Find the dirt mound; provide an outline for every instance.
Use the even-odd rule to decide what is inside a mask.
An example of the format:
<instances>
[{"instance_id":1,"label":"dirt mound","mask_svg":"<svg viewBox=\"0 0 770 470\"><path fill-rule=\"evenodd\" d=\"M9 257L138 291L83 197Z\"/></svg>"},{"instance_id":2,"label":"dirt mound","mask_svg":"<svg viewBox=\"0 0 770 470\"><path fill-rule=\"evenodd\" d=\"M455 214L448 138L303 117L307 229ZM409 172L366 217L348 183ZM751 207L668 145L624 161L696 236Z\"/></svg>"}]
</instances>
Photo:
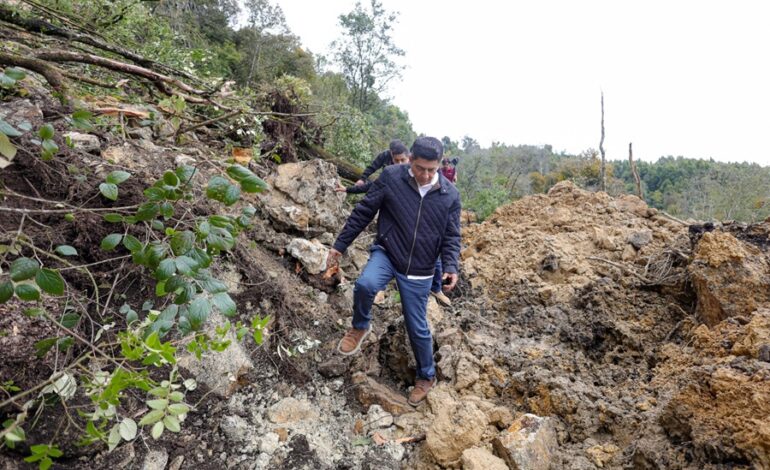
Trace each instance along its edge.
<instances>
[{"instance_id":1,"label":"dirt mound","mask_svg":"<svg viewBox=\"0 0 770 470\"><path fill-rule=\"evenodd\" d=\"M661 215L634 196L628 195L614 199L603 193L592 193L580 189L570 182L562 182L553 187L547 195L534 195L500 208L483 224L468 226L463 233L463 241L467 246L462 255L464 272L470 276L472 286L481 288L493 298L506 298L517 294L523 304L554 305L572 301L586 286L607 276L617 280L635 278L649 284L662 283L670 284L681 278L679 251L688 248L687 228Z\"/></svg>"}]
</instances>

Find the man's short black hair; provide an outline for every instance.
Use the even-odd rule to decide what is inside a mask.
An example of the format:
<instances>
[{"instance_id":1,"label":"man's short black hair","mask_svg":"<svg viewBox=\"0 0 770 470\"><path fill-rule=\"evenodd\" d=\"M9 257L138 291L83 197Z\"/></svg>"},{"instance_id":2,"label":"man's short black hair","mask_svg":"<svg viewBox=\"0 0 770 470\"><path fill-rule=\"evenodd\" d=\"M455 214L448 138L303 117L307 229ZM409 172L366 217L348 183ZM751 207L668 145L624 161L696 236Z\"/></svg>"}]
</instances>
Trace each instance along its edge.
<instances>
[{"instance_id":1,"label":"man's short black hair","mask_svg":"<svg viewBox=\"0 0 770 470\"><path fill-rule=\"evenodd\" d=\"M421 158L427 160L433 160L431 161L440 160L443 156L443 146L440 140L433 137L418 137L413 144L411 148L411 153L414 158Z\"/></svg>"},{"instance_id":2,"label":"man's short black hair","mask_svg":"<svg viewBox=\"0 0 770 470\"><path fill-rule=\"evenodd\" d=\"M406 154L408 150L406 146L403 142L398 139L393 139L389 145L389 149L392 155Z\"/></svg>"}]
</instances>

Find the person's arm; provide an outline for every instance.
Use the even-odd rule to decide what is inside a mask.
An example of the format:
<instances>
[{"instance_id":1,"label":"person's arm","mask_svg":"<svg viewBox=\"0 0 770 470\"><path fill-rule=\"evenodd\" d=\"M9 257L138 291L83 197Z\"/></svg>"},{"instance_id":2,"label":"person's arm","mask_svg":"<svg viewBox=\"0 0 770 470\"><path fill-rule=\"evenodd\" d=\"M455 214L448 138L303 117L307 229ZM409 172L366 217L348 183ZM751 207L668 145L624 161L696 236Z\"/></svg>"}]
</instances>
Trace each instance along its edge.
<instances>
[{"instance_id":1,"label":"person's arm","mask_svg":"<svg viewBox=\"0 0 770 470\"><path fill-rule=\"evenodd\" d=\"M340 253L344 253L347 248L368 225L373 219L379 210L386 193L387 173L383 173L373 184L362 201L357 204L345 224L333 245L333 249Z\"/></svg>"},{"instance_id":2,"label":"person's arm","mask_svg":"<svg viewBox=\"0 0 770 470\"><path fill-rule=\"evenodd\" d=\"M458 280L459 264L459 255L461 243L460 218L461 205L459 195L451 207L443 238L441 250L442 264L444 272L444 279L450 279L449 284L443 286L443 290L448 291L452 290L455 286Z\"/></svg>"},{"instance_id":3,"label":"person's arm","mask_svg":"<svg viewBox=\"0 0 770 470\"><path fill-rule=\"evenodd\" d=\"M385 150L378 155L374 160L363 172L359 181L366 180L375 172L380 168L387 166L391 158L389 150Z\"/></svg>"},{"instance_id":4,"label":"person's arm","mask_svg":"<svg viewBox=\"0 0 770 470\"><path fill-rule=\"evenodd\" d=\"M363 184L359 185L355 185L347 187L345 191L349 194L355 194L366 193L372 188L373 182L369 180L365 180Z\"/></svg>"}]
</instances>

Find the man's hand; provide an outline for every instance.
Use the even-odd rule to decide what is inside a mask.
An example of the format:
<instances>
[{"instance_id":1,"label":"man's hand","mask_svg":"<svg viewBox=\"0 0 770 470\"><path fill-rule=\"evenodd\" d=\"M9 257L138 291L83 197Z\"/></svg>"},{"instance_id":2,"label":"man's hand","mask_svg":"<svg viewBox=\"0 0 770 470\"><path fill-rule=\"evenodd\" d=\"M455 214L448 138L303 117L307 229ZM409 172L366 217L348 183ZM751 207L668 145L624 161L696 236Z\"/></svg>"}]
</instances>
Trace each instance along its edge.
<instances>
[{"instance_id":1,"label":"man's hand","mask_svg":"<svg viewBox=\"0 0 770 470\"><path fill-rule=\"evenodd\" d=\"M358 187L362 186L366 183L364 179L359 179L359 180L355 182L355 186L359 186Z\"/></svg>"},{"instance_id":2,"label":"man's hand","mask_svg":"<svg viewBox=\"0 0 770 470\"><path fill-rule=\"evenodd\" d=\"M335 189L336 192L346 192L346 188L341 184L339 182L337 186Z\"/></svg>"},{"instance_id":3,"label":"man's hand","mask_svg":"<svg viewBox=\"0 0 770 470\"><path fill-rule=\"evenodd\" d=\"M331 248L327 256L326 265L327 270L335 266L339 266L339 260L342 255L337 249Z\"/></svg>"},{"instance_id":4,"label":"man's hand","mask_svg":"<svg viewBox=\"0 0 770 470\"><path fill-rule=\"evenodd\" d=\"M458 273L444 273L442 277L443 280L449 280L449 283L443 284L442 289L444 292L448 292L452 290L456 286L458 279Z\"/></svg>"}]
</instances>

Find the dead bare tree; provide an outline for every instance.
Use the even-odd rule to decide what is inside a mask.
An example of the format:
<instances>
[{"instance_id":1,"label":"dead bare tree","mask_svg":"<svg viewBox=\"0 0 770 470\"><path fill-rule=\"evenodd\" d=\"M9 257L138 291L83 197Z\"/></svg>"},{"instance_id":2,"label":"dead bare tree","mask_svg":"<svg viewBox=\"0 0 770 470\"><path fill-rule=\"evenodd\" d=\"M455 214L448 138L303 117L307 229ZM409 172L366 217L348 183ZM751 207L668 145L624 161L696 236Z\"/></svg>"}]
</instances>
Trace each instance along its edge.
<instances>
[{"instance_id":1,"label":"dead bare tree","mask_svg":"<svg viewBox=\"0 0 770 470\"><path fill-rule=\"evenodd\" d=\"M604 103L603 90L601 93L601 137L599 145L599 148L601 155L600 180L601 179L600 185L601 191L606 191L606 168L605 164L606 160L605 155L605 151L603 145L605 137L604 116Z\"/></svg>"},{"instance_id":2,"label":"dead bare tree","mask_svg":"<svg viewBox=\"0 0 770 470\"><path fill-rule=\"evenodd\" d=\"M643 195L641 186L641 182L637 167L633 159L632 143L629 143L629 162L631 171L634 178L636 189L636 195L641 199L643 199Z\"/></svg>"}]
</instances>

